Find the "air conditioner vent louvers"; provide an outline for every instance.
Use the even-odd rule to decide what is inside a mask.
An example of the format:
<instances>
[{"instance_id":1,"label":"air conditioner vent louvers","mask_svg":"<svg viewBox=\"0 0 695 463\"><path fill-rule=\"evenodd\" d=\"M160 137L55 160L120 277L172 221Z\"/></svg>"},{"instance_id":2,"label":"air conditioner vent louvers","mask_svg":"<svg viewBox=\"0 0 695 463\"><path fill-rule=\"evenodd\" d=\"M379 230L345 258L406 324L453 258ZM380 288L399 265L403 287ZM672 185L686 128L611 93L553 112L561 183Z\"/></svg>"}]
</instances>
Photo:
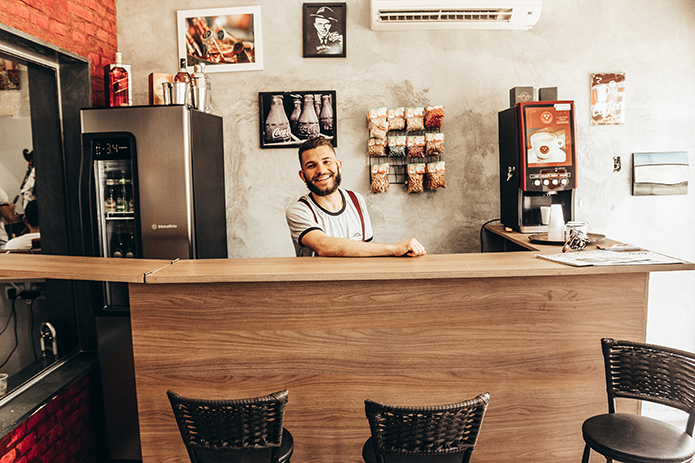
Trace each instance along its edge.
<instances>
[{"instance_id":1,"label":"air conditioner vent louvers","mask_svg":"<svg viewBox=\"0 0 695 463\"><path fill-rule=\"evenodd\" d=\"M510 22L512 15L512 9L506 9L472 10L470 9L443 9L439 10L420 10L404 11L382 10L378 12L379 22L444 22L473 21Z\"/></svg>"}]
</instances>

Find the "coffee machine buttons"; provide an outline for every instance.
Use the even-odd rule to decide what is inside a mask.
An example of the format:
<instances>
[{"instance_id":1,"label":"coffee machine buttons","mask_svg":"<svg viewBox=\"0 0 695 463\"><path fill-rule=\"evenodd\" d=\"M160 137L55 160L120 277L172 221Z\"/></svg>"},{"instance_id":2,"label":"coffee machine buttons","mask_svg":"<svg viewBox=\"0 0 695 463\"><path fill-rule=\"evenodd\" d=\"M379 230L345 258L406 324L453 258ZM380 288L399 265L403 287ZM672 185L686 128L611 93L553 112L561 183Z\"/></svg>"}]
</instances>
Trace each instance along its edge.
<instances>
[{"instance_id":1,"label":"coffee machine buttons","mask_svg":"<svg viewBox=\"0 0 695 463\"><path fill-rule=\"evenodd\" d=\"M564 178L561 180L561 184L563 185L567 185L569 183L568 179Z\"/></svg>"},{"instance_id":2,"label":"coffee machine buttons","mask_svg":"<svg viewBox=\"0 0 695 463\"><path fill-rule=\"evenodd\" d=\"M550 181L548 179L544 179L546 180L543 180L543 185L547 186L548 184L549 186Z\"/></svg>"},{"instance_id":3,"label":"coffee machine buttons","mask_svg":"<svg viewBox=\"0 0 695 463\"><path fill-rule=\"evenodd\" d=\"M540 186L541 185L541 181L537 179L537 180L534 181L534 185L536 186Z\"/></svg>"}]
</instances>

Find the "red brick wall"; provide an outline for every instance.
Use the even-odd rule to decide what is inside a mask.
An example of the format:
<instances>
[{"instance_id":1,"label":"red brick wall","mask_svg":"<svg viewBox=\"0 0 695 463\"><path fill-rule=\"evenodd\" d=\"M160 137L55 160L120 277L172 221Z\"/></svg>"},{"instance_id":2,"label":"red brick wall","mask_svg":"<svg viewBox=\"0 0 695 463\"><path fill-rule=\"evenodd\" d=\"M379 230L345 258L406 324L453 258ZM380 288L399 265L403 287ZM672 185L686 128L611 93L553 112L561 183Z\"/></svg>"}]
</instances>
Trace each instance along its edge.
<instances>
[{"instance_id":1,"label":"red brick wall","mask_svg":"<svg viewBox=\"0 0 695 463\"><path fill-rule=\"evenodd\" d=\"M0 440L0 463L96 463L96 455L89 387L89 375L80 380L36 412L17 428Z\"/></svg>"},{"instance_id":2,"label":"red brick wall","mask_svg":"<svg viewBox=\"0 0 695 463\"><path fill-rule=\"evenodd\" d=\"M1 0L0 5L0 22L45 41L87 58L91 61L93 106L104 106L103 83L103 66L114 62L117 43L116 11L115 0Z\"/></svg>"}]
</instances>

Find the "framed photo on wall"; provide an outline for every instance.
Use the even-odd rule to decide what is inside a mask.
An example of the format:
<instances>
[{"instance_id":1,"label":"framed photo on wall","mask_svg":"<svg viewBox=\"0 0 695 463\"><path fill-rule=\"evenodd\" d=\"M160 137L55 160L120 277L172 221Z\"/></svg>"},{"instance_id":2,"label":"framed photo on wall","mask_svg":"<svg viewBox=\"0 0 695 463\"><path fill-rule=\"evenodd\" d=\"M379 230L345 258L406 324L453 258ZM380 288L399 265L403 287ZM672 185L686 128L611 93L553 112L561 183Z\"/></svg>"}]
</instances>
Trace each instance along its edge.
<instances>
[{"instance_id":1,"label":"framed photo on wall","mask_svg":"<svg viewBox=\"0 0 695 463\"><path fill-rule=\"evenodd\" d=\"M309 138L321 136L330 140L333 146L337 148L337 135L336 92L332 90L315 90L311 91L269 92L259 92L259 112L260 148L296 148Z\"/></svg>"},{"instance_id":2,"label":"framed photo on wall","mask_svg":"<svg viewBox=\"0 0 695 463\"><path fill-rule=\"evenodd\" d=\"M185 58L188 68L200 63L206 64L205 72L218 72L256 70L263 70L260 6L209 9L177 11L178 43L179 60Z\"/></svg>"},{"instance_id":3,"label":"framed photo on wall","mask_svg":"<svg viewBox=\"0 0 695 463\"><path fill-rule=\"evenodd\" d=\"M303 57L346 57L346 35L347 31L346 12L347 8L346 3L303 3Z\"/></svg>"}]
</instances>

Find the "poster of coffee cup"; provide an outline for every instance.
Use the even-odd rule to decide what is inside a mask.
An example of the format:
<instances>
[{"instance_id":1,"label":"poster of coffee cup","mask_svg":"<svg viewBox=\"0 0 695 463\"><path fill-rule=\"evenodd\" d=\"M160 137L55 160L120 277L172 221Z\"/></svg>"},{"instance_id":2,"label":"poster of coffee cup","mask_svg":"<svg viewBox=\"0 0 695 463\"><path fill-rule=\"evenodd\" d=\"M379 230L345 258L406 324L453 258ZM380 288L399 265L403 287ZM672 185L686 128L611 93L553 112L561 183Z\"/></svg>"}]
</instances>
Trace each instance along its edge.
<instances>
[{"instance_id":1,"label":"poster of coffee cup","mask_svg":"<svg viewBox=\"0 0 695 463\"><path fill-rule=\"evenodd\" d=\"M565 149L565 138L564 129L557 133L546 131L538 131L529 136L530 144L530 148L527 155L529 164L546 163L565 163L567 156Z\"/></svg>"},{"instance_id":2,"label":"poster of coffee cup","mask_svg":"<svg viewBox=\"0 0 695 463\"><path fill-rule=\"evenodd\" d=\"M591 125L619 125L624 123L625 115L624 107L625 103L625 73L594 73L591 79Z\"/></svg>"},{"instance_id":3,"label":"poster of coffee cup","mask_svg":"<svg viewBox=\"0 0 695 463\"><path fill-rule=\"evenodd\" d=\"M330 140L333 146L337 148L337 115L336 90L313 90L311 91L267 92L259 92L259 114L260 148L296 148L308 139L320 136Z\"/></svg>"}]
</instances>

